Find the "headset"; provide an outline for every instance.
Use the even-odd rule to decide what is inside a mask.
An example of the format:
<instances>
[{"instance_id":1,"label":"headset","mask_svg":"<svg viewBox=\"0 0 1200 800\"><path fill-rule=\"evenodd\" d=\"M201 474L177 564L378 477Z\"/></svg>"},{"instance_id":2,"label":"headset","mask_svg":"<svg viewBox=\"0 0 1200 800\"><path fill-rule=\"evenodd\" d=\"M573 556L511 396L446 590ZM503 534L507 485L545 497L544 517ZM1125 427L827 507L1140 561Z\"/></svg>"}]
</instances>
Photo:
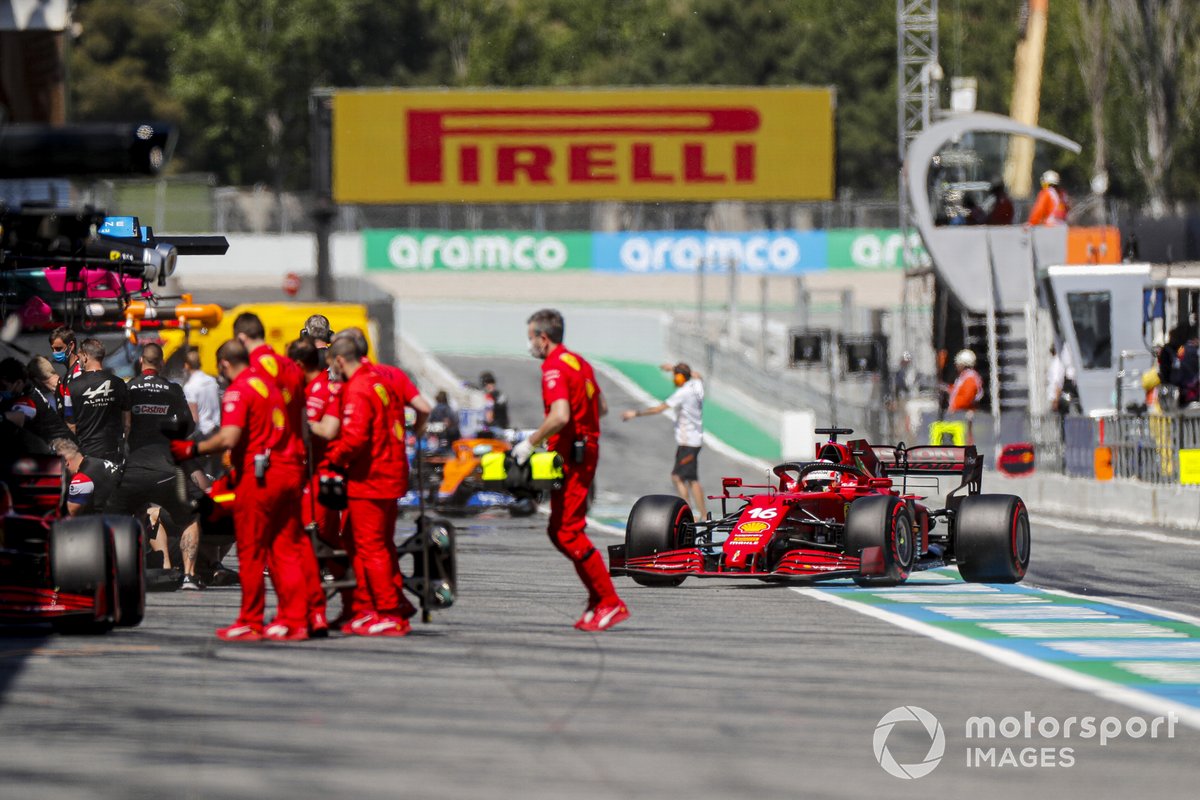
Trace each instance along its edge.
<instances>
[{"instance_id":1,"label":"headset","mask_svg":"<svg viewBox=\"0 0 1200 800\"><path fill-rule=\"evenodd\" d=\"M300 338L308 337L316 341L325 341L326 343L330 342L335 334L335 332L331 327L327 318L322 316L321 318L325 320L325 325L328 330L328 338L322 336L320 337L309 331L307 324L300 330ZM321 315L313 315L317 316Z\"/></svg>"}]
</instances>

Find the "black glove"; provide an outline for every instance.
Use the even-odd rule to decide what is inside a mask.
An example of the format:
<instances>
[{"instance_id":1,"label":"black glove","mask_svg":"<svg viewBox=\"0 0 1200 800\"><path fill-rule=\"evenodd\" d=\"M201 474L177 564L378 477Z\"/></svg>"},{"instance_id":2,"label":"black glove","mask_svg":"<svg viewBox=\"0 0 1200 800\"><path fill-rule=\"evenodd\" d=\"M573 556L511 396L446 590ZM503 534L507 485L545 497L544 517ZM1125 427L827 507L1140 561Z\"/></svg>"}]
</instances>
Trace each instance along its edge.
<instances>
[{"instance_id":1,"label":"black glove","mask_svg":"<svg viewBox=\"0 0 1200 800\"><path fill-rule=\"evenodd\" d=\"M348 498L345 478L341 474L326 472L320 475L318 479L318 493L317 498L320 503L331 510L343 510L347 508Z\"/></svg>"}]
</instances>

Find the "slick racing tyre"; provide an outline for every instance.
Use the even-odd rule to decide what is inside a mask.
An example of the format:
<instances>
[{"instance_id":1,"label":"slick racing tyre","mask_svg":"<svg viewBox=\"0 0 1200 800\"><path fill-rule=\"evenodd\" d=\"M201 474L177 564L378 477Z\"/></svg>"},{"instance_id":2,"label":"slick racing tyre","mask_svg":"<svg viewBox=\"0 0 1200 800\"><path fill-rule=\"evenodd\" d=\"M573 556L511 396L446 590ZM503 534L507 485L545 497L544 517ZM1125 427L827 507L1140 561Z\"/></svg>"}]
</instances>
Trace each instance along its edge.
<instances>
[{"instance_id":1,"label":"slick racing tyre","mask_svg":"<svg viewBox=\"0 0 1200 800\"><path fill-rule=\"evenodd\" d=\"M640 498L632 508L626 530L626 558L632 558L652 555L661 552L677 549L683 546L682 537L684 525L694 522L693 514L687 503L681 498L671 495L651 495ZM632 574L632 579L641 586L678 586L686 579L685 575L655 576Z\"/></svg>"},{"instance_id":2,"label":"slick racing tyre","mask_svg":"<svg viewBox=\"0 0 1200 800\"><path fill-rule=\"evenodd\" d=\"M105 517L105 522L112 534L117 577L117 595L119 614L117 625L124 627L138 626L144 618L146 583L144 552L144 537L141 525L133 516L110 515Z\"/></svg>"},{"instance_id":3,"label":"slick racing tyre","mask_svg":"<svg viewBox=\"0 0 1200 800\"><path fill-rule=\"evenodd\" d=\"M507 509L511 517L526 517L531 516L537 512L538 506L536 499L527 497L522 497L513 500Z\"/></svg>"},{"instance_id":4,"label":"slick racing tyre","mask_svg":"<svg viewBox=\"0 0 1200 800\"><path fill-rule=\"evenodd\" d=\"M50 545L51 579L58 592L95 598L97 606L94 615L84 617L72 616L56 619L52 627L61 632L95 634L111 630L116 612L115 573L110 535L101 516L84 516L54 521L50 531Z\"/></svg>"},{"instance_id":5,"label":"slick racing tyre","mask_svg":"<svg viewBox=\"0 0 1200 800\"><path fill-rule=\"evenodd\" d=\"M1012 495L984 494L964 498L956 514L955 527L954 553L961 576L967 582L1016 583L1023 579L1029 563L1031 544L1030 526L1026 507L1020 498Z\"/></svg>"},{"instance_id":6,"label":"slick racing tyre","mask_svg":"<svg viewBox=\"0 0 1200 800\"><path fill-rule=\"evenodd\" d=\"M869 496L853 501L847 513L844 530L846 554L861 557L862 550L867 547L882 547L885 574L876 576L857 576L853 579L858 585L887 586L903 583L907 578L916 557L916 546L912 518L907 505L896 496Z\"/></svg>"}]
</instances>

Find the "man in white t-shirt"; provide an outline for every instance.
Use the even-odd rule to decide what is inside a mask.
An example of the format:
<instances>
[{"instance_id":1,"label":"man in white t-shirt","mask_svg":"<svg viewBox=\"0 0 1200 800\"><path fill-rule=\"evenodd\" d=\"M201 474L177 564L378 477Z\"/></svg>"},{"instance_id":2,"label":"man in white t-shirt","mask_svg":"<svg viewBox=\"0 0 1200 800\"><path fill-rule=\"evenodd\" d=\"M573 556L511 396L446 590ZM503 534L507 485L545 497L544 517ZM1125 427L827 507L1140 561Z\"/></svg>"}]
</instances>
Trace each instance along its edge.
<instances>
[{"instance_id":1,"label":"man in white t-shirt","mask_svg":"<svg viewBox=\"0 0 1200 800\"><path fill-rule=\"evenodd\" d=\"M185 358L185 366L186 380L183 386L184 394L195 421L198 440L206 438L220 426L220 391L216 379L201 369L198 348L190 347Z\"/></svg>"},{"instance_id":2,"label":"man in white t-shirt","mask_svg":"<svg viewBox=\"0 0 1200 800\"><path fill-rule=\"evenodd\" d=\"M645 409L625 411L622 415L622 420L627 421L636 417L654 415L670 409L675 413L675 438L677 446L675 461L671 476L677 491L683 499L690 502L694 514L700 519L706 514L705 496L698 477L698 459L703 440L703 427L702 416L704 393L703 383L687 364L681 362L674 364L663 364L662 369L672 372L676 390L663 402Z\"/></svg>"}]
</instances>

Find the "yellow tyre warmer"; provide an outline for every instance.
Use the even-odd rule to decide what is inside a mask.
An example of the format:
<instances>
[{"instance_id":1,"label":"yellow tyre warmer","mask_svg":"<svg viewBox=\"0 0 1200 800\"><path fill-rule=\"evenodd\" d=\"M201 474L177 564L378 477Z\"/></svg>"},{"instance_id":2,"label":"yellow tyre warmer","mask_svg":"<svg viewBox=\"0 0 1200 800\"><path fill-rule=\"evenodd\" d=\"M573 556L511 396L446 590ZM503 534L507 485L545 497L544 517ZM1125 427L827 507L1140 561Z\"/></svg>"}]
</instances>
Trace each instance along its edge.
<instances>
[{"instance_id":1,"label":"yellow tyre warmer","mask_svg":"<svg viewBox=\"0 0 1200 800\"><path fill-rule=\"evenodd\" d=\"M506 479L507 473L505 468L506 452L488 452L481 457L481 469L483 482L491 488L502 488Z\"/></svg>"},{"instance_id":2,"label":"yellow tyre warmer","mask_svg":"<svg viewBox=\"0 0 1200 800\"><path fill-rule=\"evenodd\" d=\"M523 465L517 465L508 453L492 452L481 457L482 479L488 488L498 490L521 491L553 491L561 488L563 484L563 461L559 454L552 452L538 452L532 454L529 461Z\"/></svg>"}]
</instances>

